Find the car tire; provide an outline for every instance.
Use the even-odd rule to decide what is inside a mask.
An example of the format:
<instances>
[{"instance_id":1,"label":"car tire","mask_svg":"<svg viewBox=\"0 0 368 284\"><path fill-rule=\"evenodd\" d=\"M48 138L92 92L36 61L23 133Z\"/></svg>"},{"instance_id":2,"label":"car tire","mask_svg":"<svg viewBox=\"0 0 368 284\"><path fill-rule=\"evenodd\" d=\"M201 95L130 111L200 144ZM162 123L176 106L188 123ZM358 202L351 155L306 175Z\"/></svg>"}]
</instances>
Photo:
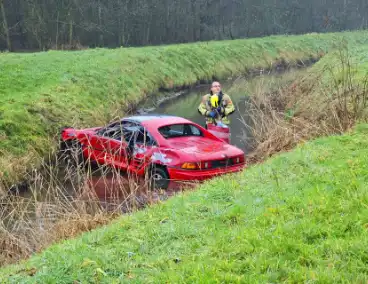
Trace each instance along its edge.
<instances>
[{"instance_id":1,"label":"car tire","mask_svg":"<svg viewBox=\"0 0 368 284\"><path fill-rule=\"evenodd\" d=\"M150 174L150 181L151 189L155 190L164 189L162 190L167 190L169 185L169 175L167 171L164 167L155 165L151 167Z\"/></svg>"}]
</instances>

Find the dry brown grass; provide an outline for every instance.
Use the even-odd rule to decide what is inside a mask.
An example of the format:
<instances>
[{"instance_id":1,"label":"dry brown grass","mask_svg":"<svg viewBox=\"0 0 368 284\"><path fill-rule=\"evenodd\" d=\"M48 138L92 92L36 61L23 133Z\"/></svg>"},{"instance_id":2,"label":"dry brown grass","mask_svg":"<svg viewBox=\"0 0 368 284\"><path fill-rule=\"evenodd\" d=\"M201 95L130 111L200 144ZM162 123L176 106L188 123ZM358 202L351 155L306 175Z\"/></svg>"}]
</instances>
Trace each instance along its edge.
<instances>
[{"instance_id":1,"label":"dry brown grass","mask_svg":"<svg viewBox=\"0 0 368 284\"><path fill-rule=\"evenodd\" d=\"M340 134L348 130L358 121L366 117L365 111L367 106L368 92L368 76L358 81L354 79L355 67L351 59L351 55L346 48L341 48L338 53L336 65L332 64L327 64L317 72L308 72L297 80L291 85L280 89L276 92L266 93L260 88L247 100L248 119L243 119L243 125L251 131L254 145L254 151L248 155L248 162L257 163L279 152L291 150L298 144L320 136ZM334 84L326 84L326 79L330 80Z\"/></svg>"},{"instance_id":2,"label":"dry brown grass","mask_svg":"<svg viewBox=\"0 0 368 284\"><path fill-rule=\"evenodd\" d=\"M119 171L106 167L92 167L87 162L87 165L76 164L73 160L73 155L66 159L58 153L43 163L41 168L29 173L24 184L12 189L12 193L4 194L0 199L0 265L11 264L27 258L33 254L41 251L52 244L66 239L73 238L83 233L104 225L126 212L132 212L175 193L170 191L164 192L149 190L149 179L139 179L131 175L123 175Z\"/></svg>"}]
</instances>

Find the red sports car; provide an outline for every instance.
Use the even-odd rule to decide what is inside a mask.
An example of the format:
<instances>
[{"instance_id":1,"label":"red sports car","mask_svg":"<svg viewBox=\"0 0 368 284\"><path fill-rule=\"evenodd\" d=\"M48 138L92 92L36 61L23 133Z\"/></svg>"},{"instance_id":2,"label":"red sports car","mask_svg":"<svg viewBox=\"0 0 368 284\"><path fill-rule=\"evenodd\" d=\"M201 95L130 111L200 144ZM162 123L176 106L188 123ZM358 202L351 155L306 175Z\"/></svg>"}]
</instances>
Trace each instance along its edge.
<instances>
[{"instance_id":1,"label":"red sports car","mask_svg":"<svg viewBox=\"0 0 368 284\"><path fill-rule=\"evenodd\" d=\"M64 128L61 133L63 149L70 146L70 142L76 142L82 151L83 159L89 159L100 164L112 166L121 170L143 176L148 173L156 188L167 189L170 180L188 181L205 180L220 174L230 173L240 171L246 166L244 152L240 149L223 141L212 134L203 127L184 118L166 115L141 115L127 117L103 127L90 128L78 130L73 128Z\"/></svg>"}]
</instances>

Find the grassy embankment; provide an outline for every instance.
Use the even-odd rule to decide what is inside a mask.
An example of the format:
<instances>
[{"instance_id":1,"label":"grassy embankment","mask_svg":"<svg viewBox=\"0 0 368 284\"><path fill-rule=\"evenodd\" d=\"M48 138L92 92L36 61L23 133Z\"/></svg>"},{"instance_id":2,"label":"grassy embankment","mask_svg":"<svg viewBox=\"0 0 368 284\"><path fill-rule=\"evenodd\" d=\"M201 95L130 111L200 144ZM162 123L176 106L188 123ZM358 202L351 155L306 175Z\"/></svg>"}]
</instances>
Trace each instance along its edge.
<instances>
[{"instance_id":1,"label":"grassy embankment","mask_svg":"<svg viewBox=\"0 0 368 284\"><path fill-rule=\"evenodd\" d=\"M225 281L234 283L247 280L254 282L287 282L317 281L323 283L337 283L346 282L365 283L368 279L367 260L368 236L368 187L368 125L363 125L351 134L322 138L299 146L295 151L281 155L230 178L219 178L205 184L196 192L189 192L158 205L119 219L109 226L85 234L80 238L55 245L21 265L1 269L0 276L1 281L45 283L56 280L66 283L76 281L87 282L94 279L103 283L113 283L117 280L150 283L212 282Z\"/></svg>"},{"instance_id":2,"label":"grassy embankment","mask_svg":"<svg viewBox=\"0 0 368 284\"><path fill-rule=\"evenodd\" d=\"M252 118L254 123L252 131L257 146L252 155L251 160L263 160L271 155L280 151L290 150L295 147L298 143L318 137L344 133L358 121L367 119L368 93L368 45L342 45L336 50L331 52L313 66L296 74L296 78L291 85L283 86L271 94L266 90L259 89L249 98L252 106L248 111L248 115Z\"/></svg>"},{"instance_id":3,"label":"grassy embankment","mask_svg":"<svg viewBox=\"0 0 368 284\"><path fill-rule=\"evenodd\" d=\"M39 165L41 158L49 152L54 144L52 137L57 134L58 128L63 125L88 126L104 123L123 113L128 106L161 87L170 88L176 86L189 85L201 79L209 79L213 76L222 78L252 69L269 67L281 59L290 62L300 59L305 60L312 56L317 57L329 51L343 37L352 44L366 43L368 38L365 31L329 34L313 34L297 36L276 36L264 38L167 46L138 48L124 48L112 50L101 49L73 52L52 51L44 53L28 54L0 54L0 66L1 70L0 87L0 175L3 187L20 178L28 168Z\"/></svg>"},{"instance_id":4,"label":"grassy embankment","mask_svg":"<svg viewBox=\"0 0 368 284\"><path fill-rule=\"evenodd\" d=\"M274 157L262 164L250 167L247 171L228 177L218 178L207 183L194 192L187 192L164 203L156 205L128 216L121 217L110 225L85 234L79 238L55 245L20 265L3 268L0 273L0 279L7 281L51 282L55 279L66 282L95 280L107 283L129 280L133 282L165 282L176 283L192 281L213 282L219 281L238 282L249 280L253 282L292 282L311 281L325 283L364 283L368 281L367 258L368 239L367 235L368 225L368 124L359 124L355 130L343 135L321 138L301 144L294 151ZM325 93L335 102L334 92L345 91L346 80L352 82L352 90L365 80L367 72L365 68L368 46L353 50L351 59L358 64L351 68L352 76L336 81L339 76L347 73L346 65L337 63L339 57L328 55L310 70L310 75L333 67L334 73L324 71L314 78L304 77L297 85L310 85L308 91L309 99ZM300 115L309 108L295 109L295 115ZM319 114L319 103L310 114ZM315 84L307 84L318 78Z\"/></svg>"},{"instance_id":5,"label":"grassy embankment","mask_svg":"<svg viewBox=\"0 0 368 284\"><path fill-rule=\"evenodd\" d=\"M145 187L141 184L135 184L135 179L122 179L120 174L114 171L107 173L91 174L91 172L77 171L73 168L63 168L54 163L51 168L45 166L38 171L34 171L27 194L19 197L11 195L6 198L1 199L0 222L0 266L7 264L12 264L38 253L53 244L66 239L74 238L83 232L91 230L109 223L113 219L121 216L122 210L126 212L133 212L145 205L151 204L159 199L164 201L171 192L162 192L158 195L153 192L147 192ZM266 93L274 91L291 84L299 74L303 73L307 69L300 70L272 76L261 76L250 79L239 78L229 84L225 83L225 88L231 94L234 101L261 91ZM194 94L176 99L172 109L173 113L178 113L177 105L182 105L181 115L188 115L196 106L201 97L194 93ZM233 125L234 129L242 130L242 124ZM101 204L94 193L103 198ZM239 108L236 115L243 111ZM67 198L70 194L74 198ZM237 120L233 117L233 122Z\"/></svg>"}]
</instances>

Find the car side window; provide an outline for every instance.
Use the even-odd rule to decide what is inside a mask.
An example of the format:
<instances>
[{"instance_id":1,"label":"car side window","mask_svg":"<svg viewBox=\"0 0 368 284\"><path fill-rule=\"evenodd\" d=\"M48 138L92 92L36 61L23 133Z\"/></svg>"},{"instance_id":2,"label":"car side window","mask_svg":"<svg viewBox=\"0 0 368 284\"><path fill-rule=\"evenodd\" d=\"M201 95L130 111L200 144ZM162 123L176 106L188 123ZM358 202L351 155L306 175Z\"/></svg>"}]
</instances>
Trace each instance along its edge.
<instances>
[{"instance_id":1,"label":"car side window","mask_svg":"<svg viewBox=\"0 0 368 284\"><path fill-rule=\"evenodd\" d=\"M165 138L171 138L187 136L203 136L203 134L201 130L194 125L190 124L171 124L173 125L168 125L161 127L158 129L161 134Z\"/></svg>"},{"instance_id":2,"label":"car side window","mask_svg":"<svg viewBox=\"0 0 368 284\"><path fill-rule=\"evenodd\" d=\"M99 136L106 137L117 140L135 144L136 143L148 145L155 145L155 141L148 131L141 125L135 122L131 121L123 121L108 125L97 132Z\"/></svg>"},{"instance_id":3,"label":"car side window","mask_svg":"<svg viewBox=\"0 0 368 284\"><path fill-rule=\"evenodd\" d=\"M137 124L128 123L124 125L123 130L124 140L129 144L134 144L151 145L155 145L155 141L148 131L141 125Z\"/></svg>"},{"instance_id":4,"label":"car side window","mask_svg":"<svg viewBox=\"0 0 368 284\"><path fill-rule=\"evenodd\" d=\"M149 145L154 145L154 140L146 129L142 127L139 127L135 134L135 142L136 144Z\"/></svg>"},{"instance_id":5,"label":"car side window","mask_svg":"<svg viewBox=\"0 0 368 284\"><path fill-rule=\"evenodd\" d=\"M197 136L202 136L203 134L200 129L193 125L190 125L190 127L192 135Z\"/></svg>"},{"instance_id":6,"label":"car side window","mask_svg":"<svg viewBox=\"0 0 368 284\"><path fill-rule=\"evenodd\" d=\"M169 135L172 136L183 136L184 134L184 125L182 124L178 124L176 125L172 125L168 126L169 130Z\"/></svg>"},{"instance_id":7,"label":"car side window","mask_svg":"<svg viewBox=\"0 0 368 284\"><path fill-rule=\"evenodd\" d=\"M123 132L123 140L128 143L132 143L134 139L134 131L128 130L129 129L124 129Z\"/></svg>"}]
</instances>

